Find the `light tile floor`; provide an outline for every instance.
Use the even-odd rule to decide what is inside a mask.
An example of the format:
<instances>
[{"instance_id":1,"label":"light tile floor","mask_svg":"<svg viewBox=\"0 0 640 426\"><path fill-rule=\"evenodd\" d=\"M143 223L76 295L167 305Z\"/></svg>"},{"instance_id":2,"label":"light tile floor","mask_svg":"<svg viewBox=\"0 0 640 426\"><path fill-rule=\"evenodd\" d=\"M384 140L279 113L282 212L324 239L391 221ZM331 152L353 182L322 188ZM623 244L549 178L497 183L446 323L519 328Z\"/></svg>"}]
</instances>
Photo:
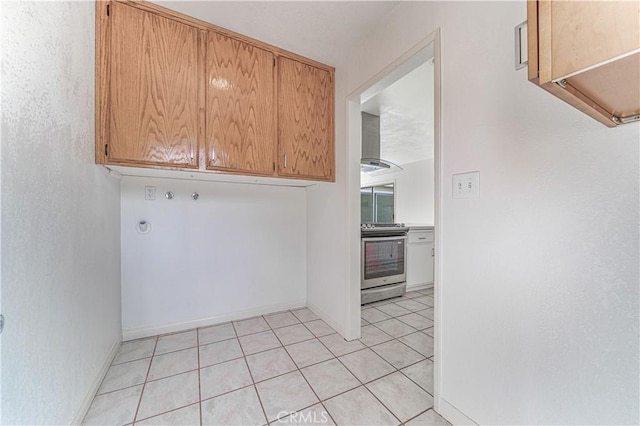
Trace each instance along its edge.
<instances>
[{"instance_id":1,"label":"light tile floor","mask_svg":"<svg viewBox=\"0 0 640 426\"><path fill-rule=\"evenodd\" d=\"M84 420L84 424L119 425L252 425L283 424L338 425L449 425L433 409L433 290L409 292L403 297L374 303L362 307L362 338L349 343L307 308L276 313L220 325L123 343Z\"/></svg>"}]
</instances>

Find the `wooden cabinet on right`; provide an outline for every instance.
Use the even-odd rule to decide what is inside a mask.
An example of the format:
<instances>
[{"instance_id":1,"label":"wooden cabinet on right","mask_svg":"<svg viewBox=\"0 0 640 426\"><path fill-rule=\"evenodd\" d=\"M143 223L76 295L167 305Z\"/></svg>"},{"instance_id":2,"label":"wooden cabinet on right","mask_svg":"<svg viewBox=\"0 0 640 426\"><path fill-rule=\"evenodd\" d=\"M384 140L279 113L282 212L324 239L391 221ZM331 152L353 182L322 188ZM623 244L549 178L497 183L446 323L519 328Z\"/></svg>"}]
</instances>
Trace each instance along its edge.
<instances>
[{"instance_id":1,"label":"wooden cabinet on right","mask_svg":"<svg viewBox=\"0 0 640 426\"><path fill-rule=\"evenodd\" d=\"M528 0L528 64L529 80L607 126L611 127L640 119L640 1L608 1Z\"/></svg>"},{"instance_id":2,"label":"wooden cabinet on right","mask_svg":"<svg viewBox=\"0 0 640 426\"><path fill-rule=\"evenodd\" d=\"M290 58L280 56L278 61L279 85L278 120L279 140L278 175L285 177L334 181L334 138L333 103L334 89L331 72Z\"/></svg>"}]
</instances>

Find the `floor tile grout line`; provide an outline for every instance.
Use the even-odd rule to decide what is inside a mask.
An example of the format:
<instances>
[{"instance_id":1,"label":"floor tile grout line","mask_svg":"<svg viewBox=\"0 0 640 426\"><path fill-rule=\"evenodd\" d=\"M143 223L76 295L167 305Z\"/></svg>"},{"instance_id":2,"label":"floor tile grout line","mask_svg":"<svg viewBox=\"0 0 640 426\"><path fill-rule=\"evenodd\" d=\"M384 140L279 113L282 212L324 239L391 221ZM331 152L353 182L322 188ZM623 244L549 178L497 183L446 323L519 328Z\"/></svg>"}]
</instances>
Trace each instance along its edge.
<instances>
[{"instance_id":1,"label":"floor tile grout line","mask_svg":"<svg viewBox=\"0 0 640 426\"><path fill-rule=\"evenodd\" d=\"M154 347L145 378L141 391L139 399L135 413L132 422L134 426L138 419L137 419L139 411L141 406L141 402L143 397L147 382L147 379L153 363L153 358L155 354L155 352L157 348L159 338L160 337L156 336Z\"/></svg>"},{"instance_id":2,"label":"floor tile grout line","mask_svg":"<svg viewBox=\"0 0 640 426\"><path fill-rule=\"evenodd\" d=\"M269 425L269 420L263 403L259 393L250 367L248 363L246 355L244 349L240 343L239 344L240 348L243 355L243 359L248 372L250 376L253 390L254 390L259 402L265 421L265 425ZM239 337L234 324L234 331L239 343ZM264 316L260 316L265 322L267 321L263 317Z\"/></svg>"},{"instance_id":3,"label":"floor tile grout line","mask_svg":"<svg viewBox=\"0 0 640 426\"><path fill-rule=\"evenodd\" d=\"M198 391L198 403L199 413L200 425L204 424L203 423L202 404L201 402L202 400L201 372L200 353L200 334L199 329L196 329L197 359L197 365L198 371L197 369Z\"/></svg>"},{"instance_id":4,"label":"floor tile grout line","mask_svg":"<svg viewBox=\"0 0 640 426\"><path fill-rule=\"evenodd\" d=\"M362 387L372 395L377 400L378 400L387 411L401 423L402 423L398 417L381 401L380 400L376 395L367 388L365 383L357 377L355 373L349 369L347 365L345 365L339 357L335 357L343 366L346 370L350 372L354 378L360 382ZM394 373L397 371L399 371L393 365L389 363L381 357L376 352L376 356L377 355L391 366L395 371L391 373L389 373L389 375ZM383 377L387 376L386 375L379 378L375 379L367 383L373 382L372 381L380 379ZM321 340L321 344L322 344L331 352L328 347L327 348ZM368 348L364 348L361 350L370 349ZM356 352L351 352L354 353ZM354 389L349 389L352 390Z\"/></svg>"},{"instance_id":5,"label":"floor tile grout line","mask_svg":"<svg viewBox=\"0 0 640 426\"><path fill-rule=\"evenodd\" d=\"M136 425L139 422L145 421L173 412L201 403L198 401L196 402L190 403L185 405L170 409L170 410L165 411L143 418L139 419L135 421Z\"/></svg>"}]
</instances>

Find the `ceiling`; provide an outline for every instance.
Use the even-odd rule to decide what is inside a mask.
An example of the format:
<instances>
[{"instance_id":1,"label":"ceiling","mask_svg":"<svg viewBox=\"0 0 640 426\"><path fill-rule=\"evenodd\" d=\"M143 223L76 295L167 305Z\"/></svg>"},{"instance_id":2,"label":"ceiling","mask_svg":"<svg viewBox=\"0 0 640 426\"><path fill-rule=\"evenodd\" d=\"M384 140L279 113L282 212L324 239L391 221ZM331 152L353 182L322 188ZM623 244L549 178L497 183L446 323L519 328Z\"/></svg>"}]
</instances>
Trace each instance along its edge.
<instances>
[{"instance_id":1,"label":"ceiling","mask_svg":"<svg viewBox=\"0 0 640 426\"><path fill-rule=\"evenodd\" d=\"M401 165L434 158L434 67L432 61L428 61L403 77L362 104L362 110L369 113L380 116L381 137L380 142L380 155L382 159Z\"/></svg>"},{"instance_id":2,"label":"ceiling","mask_svg":"<svg viewBox=\"0 0 640 426\"><path fill-rule=\"evenodd\" d=\"M293 52L330 65L335 66L346 52L361 37L371 31L378 22L391 11L398 1L228 1L154 1L154 3Z\"/></svg>"}]
</instances>

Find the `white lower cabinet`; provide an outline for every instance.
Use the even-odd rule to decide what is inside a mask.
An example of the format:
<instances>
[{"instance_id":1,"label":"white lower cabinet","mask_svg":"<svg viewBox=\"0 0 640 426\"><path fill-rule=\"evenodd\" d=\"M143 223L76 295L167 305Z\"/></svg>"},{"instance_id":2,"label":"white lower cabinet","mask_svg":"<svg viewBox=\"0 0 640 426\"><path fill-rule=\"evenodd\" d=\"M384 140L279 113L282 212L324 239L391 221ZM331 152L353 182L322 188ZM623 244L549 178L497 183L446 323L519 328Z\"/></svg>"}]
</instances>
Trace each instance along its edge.
<instances>
[{"instance_id":1,"label":"white lower cabinet","mask_svg":"<svg viewBox=\"0 0 640 426\"><path fill-rule=\"evenodd\" d=\"M434 280L434 259L433 255L434 243L434 230L419 230L410 230L408 234L407 255L407 287L412 287L427 284L432 284Z\"/></svg>"}]
</instances>

